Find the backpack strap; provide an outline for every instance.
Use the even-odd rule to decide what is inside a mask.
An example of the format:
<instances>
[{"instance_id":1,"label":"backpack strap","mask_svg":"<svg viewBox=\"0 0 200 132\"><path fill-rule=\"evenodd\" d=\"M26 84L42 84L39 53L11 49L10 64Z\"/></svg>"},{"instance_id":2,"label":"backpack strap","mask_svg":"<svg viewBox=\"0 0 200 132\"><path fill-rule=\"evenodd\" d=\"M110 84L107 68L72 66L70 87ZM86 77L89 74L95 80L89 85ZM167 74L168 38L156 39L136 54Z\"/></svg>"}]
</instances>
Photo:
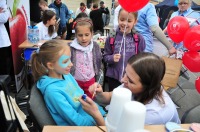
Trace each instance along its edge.
<instances>
[{"instance_id":1,"label":"backpack strap","mask_svg":"<svg viewBox=\"0 0 200 132\"><path fill-rule=\"evenodd\" d=\"M138 54L138 48L139 42L139 38L137 33L134 33L133 36L135 44L135 54Z\"/></svg>"},{"instance_id":2,"label":"backpack strap","mask_svg":"<svg viewBox=\"0 0 200 132\"><path fill-rule=\"evenodd\" d=\"M113 29L113 31L110 31L109 43L111 47L112 51L113 53L114 51L114 47L115 39L117 35L117 31L116 33ZM133 37L135 44L135 54L138 54L139 38L137 33L133 33L133 31L131 31L131 33L133 36Z\"/></svg>"},{"instance_id":3,"label":"backpack strap","mask_svg":"<svg viewBox=\"0 0 200 132\"><path fill-rule=\"evenodd\" d=\"M113 53L114 51L114 47L115 39L117 35L116 31L113 30L115 29L111 29L110 31L109 38L109 43L112 50Z\"/></svg>"}]
</instances>

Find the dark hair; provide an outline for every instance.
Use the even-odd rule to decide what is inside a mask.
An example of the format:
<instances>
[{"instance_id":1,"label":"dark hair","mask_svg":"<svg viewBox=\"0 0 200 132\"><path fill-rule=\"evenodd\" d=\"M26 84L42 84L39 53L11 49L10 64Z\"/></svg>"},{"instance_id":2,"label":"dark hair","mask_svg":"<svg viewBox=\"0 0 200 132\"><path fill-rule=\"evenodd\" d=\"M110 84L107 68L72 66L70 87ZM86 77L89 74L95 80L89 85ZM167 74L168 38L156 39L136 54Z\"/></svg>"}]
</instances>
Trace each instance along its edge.
<instances>
[{"instance_id":1,"label":"dark hair","mask_svg":"<svg viewBox=\"0 0 200 132\"><path fill-rule=\"evenodd\" d=\"M88 17L88 15L84 12L80 12L82 13L79 13L75 19Z\"/></svg>"},{"instance_id":2,"label":"dark hair","mask_svg":"<svg viewBox=\"0 0 200 132\"><path fill-rule=\"evenodd\" d=\"M45 10L43 13L42 20L44 24L47 24L47 21L50 20L55 16L56 16L55 12L51 10ZM52 36L55 31L55 26L54 25L50 25L48 28L48 32L49 36Z\"/></svg>"},{"instance_id":3,"label":"dark hair","mask_svg":"<svg viewBox=\"0 0 200 132\"><path fill-rule=\"evenodd\" d=\"M61 40L50 40L46 42L38 49L38 51L32 53L31 60L31 67L34 80L35 81L37 81L40 77L44 75L48 75L48 71L47 64L49 62L55 62L57 61L59 57L60 51L65 50L67 48L69 48L67 44Z\"/></svg>"},{"instance_id":4,"label":"dark hair","mask_svg":"<svg viewBox=\"0 0 200 132\"><path fill-rule=\"evenodd\" d=\"M104 1L101 1L100 4L104 4Z\"/></svg>"},{"instance_id":5,"label":"dark hair","mask_svg":"<svg viewBox=\"0 0 200 132\"><path fill-rule=\"evenodd\" d=\"M130 12L128 13L133 14L136 19L137 19L138 15L138 12ZM125 9L121 8L119 12L118 19L122 10L123 10L127 11Z\"/></svg>"},{"instance_id":6,"label":"dark hair","mask_svg":"<svg viewBox=\"0 0 200 132\"><path fill-rule=\"evenodd\" d=\"M96 4L93 4L93 8L98 8L98 4L94 3Z\"/></svg>"},{"instance_id":7,"label":"dark hair","mask_svg":"<svg viewBox=\"0 0 200 132\"><path fill-rule=\"evenodd\" d=\"M165 63L163 59L156 55L152 53L140 53L138 54L133 56L128 60L128 64L130 64L134 70L139 76L141 80L140 80L142 84L143 88L143 92L136 96L135 97L136 100L144 104L151 102L153 99L154 98L158 100L159 102L164 104L165 103L163 98L162 95L161 82L164 76L165 72Z\"/></svg>"},{"instance_id":8,"label":"dark hair","mask_svg":"<svg viewBox=\"0 0 200 132\"><path fill-rule=\"evenodd\" d=\"M93 24L91 19L86 17L84 18L80 18L75 21L75 33L79 32L78 31L78 27L81 26L88 26L91 32L93 33Z\"/></svg>"},{"instance_id":9,"label":"dark hair","mask_svg":"<svg viewBox=\"0 0 200 132\"><path fill-rule=\"evenodd\" d=\"M85 3L81 2L80 5L81 6L85 6Z\"/></svg>"}]
</instances>

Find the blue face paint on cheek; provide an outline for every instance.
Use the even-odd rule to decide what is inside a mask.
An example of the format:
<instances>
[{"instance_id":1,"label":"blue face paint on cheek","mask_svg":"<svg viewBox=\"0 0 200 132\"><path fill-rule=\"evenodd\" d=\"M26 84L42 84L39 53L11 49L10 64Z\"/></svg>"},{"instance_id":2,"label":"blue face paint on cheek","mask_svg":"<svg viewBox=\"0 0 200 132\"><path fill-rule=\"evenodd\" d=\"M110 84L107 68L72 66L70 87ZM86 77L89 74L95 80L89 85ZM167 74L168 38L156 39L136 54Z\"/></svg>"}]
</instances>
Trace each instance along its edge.
<instances>
[{"instance_id":1,"label":"blue face paint on cheek","mask_svg":"<svg viewBox=\"0 0 200 132\"><path fill-rule=\"evenodd\" d=\"M63 55L59 58L58 62L59 66L63 68L64 68L68 67L71 62L70 57L70 56ZM65 62L68 58L69 60L66 62Z\"/></svg>"}]
</instances>

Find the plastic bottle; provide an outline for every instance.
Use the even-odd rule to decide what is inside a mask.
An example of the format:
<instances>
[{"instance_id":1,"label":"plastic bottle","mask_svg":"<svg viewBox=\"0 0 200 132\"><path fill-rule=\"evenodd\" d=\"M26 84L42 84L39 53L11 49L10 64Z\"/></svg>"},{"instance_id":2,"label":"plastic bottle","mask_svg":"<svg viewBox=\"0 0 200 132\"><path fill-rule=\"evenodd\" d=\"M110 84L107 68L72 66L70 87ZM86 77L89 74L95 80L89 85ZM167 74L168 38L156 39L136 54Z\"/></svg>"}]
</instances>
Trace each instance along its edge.
<instances>
[{"instance_id":1,"label":"plastic bottle","mask_svg":"<svg viewBox=\"0 0 200 132\"><path fill-rule=\"evenodd\" d=\"M37 26L34 26L33 29L32 43L34 43L35 44L39 42L39 30Z\"/></svg>"},{"instance_id":2,"label":"plastic bottle","mask_svg":"<svg viewBox=\"0 0 200 132\"><path fill-rule=\"evenodd\" d=\"M28 26L28 40L30 43L34 43L32 41L33 35L33 31L32 26Z\"/></svg>"}]
</instances>

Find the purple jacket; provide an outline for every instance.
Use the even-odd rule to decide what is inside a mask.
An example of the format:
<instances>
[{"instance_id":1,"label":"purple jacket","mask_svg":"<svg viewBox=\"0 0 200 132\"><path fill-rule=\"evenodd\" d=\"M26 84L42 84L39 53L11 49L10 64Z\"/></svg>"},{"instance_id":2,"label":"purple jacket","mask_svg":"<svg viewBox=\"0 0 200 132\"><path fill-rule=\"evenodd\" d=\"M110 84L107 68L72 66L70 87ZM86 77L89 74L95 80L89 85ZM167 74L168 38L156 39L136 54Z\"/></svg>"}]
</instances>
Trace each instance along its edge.
<instances>
[{"instance_id":1,"label":"purple jacket","mask_svg":"<svg viewBox=\"0 0 200 132\"><path fill-rule=\"evenodd\" d=\"M114 62L113 56L115 55L113 54L118 54L120 49L121 43L123 37L123 33L118 30L116 34L114 46L114 53L109 42L110 38L109 36L106 40L106 44L105 45L103 58L104 60L107 64L107 69L106 76L116 79L120 81L121 81L123 66L124 64L124 69L126 68L127 62L129 58L133 55L135 55L135 43L133 37L134 36L130 33L126 35L125 54L125 62L123 65L123 56L124 46L122 45L121 53L121 57L119 61L120 62ZM145 48L145 41L142 35L138 34L139 41L138 46L138 53L143 52ZM124 71L123 72L124 74Z\"/></svg>"}]
</instances>

